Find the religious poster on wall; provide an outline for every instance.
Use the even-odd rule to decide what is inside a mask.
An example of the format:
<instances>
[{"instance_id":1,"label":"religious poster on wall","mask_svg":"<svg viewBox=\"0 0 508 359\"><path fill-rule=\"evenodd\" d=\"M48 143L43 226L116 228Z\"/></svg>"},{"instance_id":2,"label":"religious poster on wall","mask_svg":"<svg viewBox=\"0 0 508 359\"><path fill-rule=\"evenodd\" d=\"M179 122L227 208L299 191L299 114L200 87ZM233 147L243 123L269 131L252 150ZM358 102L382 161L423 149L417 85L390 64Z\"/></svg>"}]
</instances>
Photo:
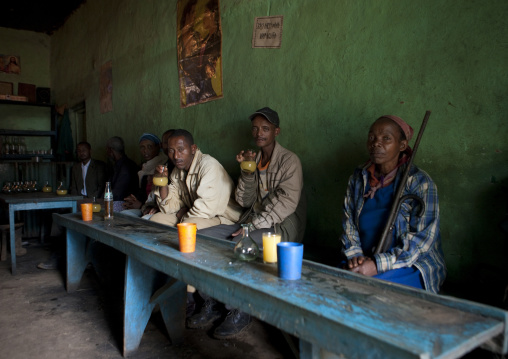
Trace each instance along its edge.
<instances>
[{"instance_id":1,"label":"religious poster on wall","mask_svg":"<svg viewBox=\"0 0 508 359\"><path fill-rule=\"evenodd\" d=\"M112 62L110 61L101 66L100 79L100 110L101 114L109 112L113 110L112 101Z\"/></svg>"},{"instance_id":2,"label":"religious poster on wall","mask_svg":"<svg viewBox=\"0 0 508 359\"><path fill-rule=\"evenodd\" d=\"M180 103L182 108L218 99L223 97L222 71L222 40L219 6L219 0L178 0L177 13L177 44L180 93Z\"/></svg>"},{"instance_id":3,"label":"religious poster on wall","mask_svg":"<svg viewBox=\"0 0 508 359\"><path fill-rule=\"evenodd\" d=\"M21 74L20 56L14 55L0 55L0 72L3 72L13 74Z\"/></svg>"}]
</instances>

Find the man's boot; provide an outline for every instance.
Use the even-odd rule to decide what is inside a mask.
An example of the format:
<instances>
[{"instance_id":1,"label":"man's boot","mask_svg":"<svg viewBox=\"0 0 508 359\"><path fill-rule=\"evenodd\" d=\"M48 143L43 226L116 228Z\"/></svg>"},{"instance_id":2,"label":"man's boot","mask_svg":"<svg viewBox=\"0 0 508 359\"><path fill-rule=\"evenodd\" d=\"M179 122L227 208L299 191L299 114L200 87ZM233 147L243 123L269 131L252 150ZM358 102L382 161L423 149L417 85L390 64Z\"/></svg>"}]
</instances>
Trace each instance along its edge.
<instances>
[{"instance_id":1,"label":"man's boot","mask_svg":"<svg viewBox=\"0 0 508 359\"><path fill-rule=\"evenodd\" d=\"M208 298L204 303L199 312L186 319L186 324L188 328L195 329L199 329L206 328L212 325L214 321L222 317L222 312L219 307L219 303L212 298Z\"/></svg>"},{"instance_id":2,"label":"man's boot","mask_svg":"<svg viewBox=\"0 0 508 359\"><path fill-rule=\"evenodd\" d=\"M251 317L249 314L242 312L237 309L232 309L227 315L223 323L214 330L213 334L214 338L219 339L232 339L237 337L249 327L251 323Z\"/></svg>"}]
</instances>

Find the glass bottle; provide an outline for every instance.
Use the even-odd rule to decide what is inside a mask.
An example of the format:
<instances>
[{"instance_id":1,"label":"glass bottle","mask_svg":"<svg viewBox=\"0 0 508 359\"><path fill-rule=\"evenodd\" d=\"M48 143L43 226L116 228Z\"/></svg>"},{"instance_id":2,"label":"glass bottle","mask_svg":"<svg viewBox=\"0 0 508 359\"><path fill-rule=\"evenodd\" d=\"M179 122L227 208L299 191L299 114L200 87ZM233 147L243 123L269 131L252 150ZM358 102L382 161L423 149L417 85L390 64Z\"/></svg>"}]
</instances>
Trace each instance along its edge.
<instances>
[{"instance_id":1,"label":"glass bottle","mask_svg":"<svg viewBox=\"0 0 508 359\"><path fill-rule=\"evenodd\" d=\"M18 137L12 137L11 148L11 153L14 154L18 154Z\"/></svg>"},{"instance_id":2,"label":"glass bottle","mask_svg":"<svg viewBox=\"0 0 508 359\"><path fill-rule=\"evenodd\" d=\"M9 182L5 182L5 183L2 189L2 192L8 194L12 193L11 187L11 183Z\"/></svg>"},{"instance_id":3,"label":"glass bottle","mask_svg":"<svg viewBox=\"0 0 508 359\"><path fill-rule=\"evenodd\" d=\"M7 155L11 154L11 138L8 136L5 137L4 148L4 154Z\"/></svg>"},{"instance_id":4,"label":"glass bottle","mask_svg":"<svg viewBox=\"0 0 508 359\"><path fill-rule=\"evenodd\" d=\"M39 189L37 183L37 182L35 179L32 183L32 192L37 192Z\"/></svg>"},{"instance_id":5,"label":"glass bottle","mask_svg":"<svg viewBox=\"0 0 508 359\"><path fill-rule=\"evenodd\" d=\"M104 201L105 207L104 218L107 219L113 219L113 194L111 188L111 184L110 182L106 182L106 184L104 196Z\"/></svg>"},{"instance_id":6,"label":"glass bottle","mask_svg":"<svg viewBox=\"0 0 508 359\"><path fill-rule=\"evenodd\" d=\"M25 154L26 152L26 145L25 138L23 137L19 137L19 151L18 149L19 154Z\"/></svg>"},{"instance_id":7,"label":"glass bottle","mask_svg":"<svg viewBox=\"0 0 508 359\"><path fill-rule=\"evenodd\" d=\"M43 186L42 191L46 193L52 192L52 187L49 183L49 181L45 181L45 185Z\"/></svg>"},{"instance_id":8,"label":"glass bottle","mask_svg":"<svg viewBox=\"0 0 508 359\"><path fill-rule=\"evenodd\" d=\"M23 187L23 191L26 192L31 192L31 188L32 184L31 181L25 181Z\"/></svg>"},{"instance_id":9,"label":"glass bottle","mask_svg":"<svg viewBox=\"0 0 508 359\"><path fill-rule=\"evenodd\" d=\"M259 248L256 242L249 236L249 232L250 224L242 224L243 235L241 240L235 245L234 250L235 257L241 260L246 261L250 261L255 260L258 256L260 252Z\"/></svg>"}]
</instances>

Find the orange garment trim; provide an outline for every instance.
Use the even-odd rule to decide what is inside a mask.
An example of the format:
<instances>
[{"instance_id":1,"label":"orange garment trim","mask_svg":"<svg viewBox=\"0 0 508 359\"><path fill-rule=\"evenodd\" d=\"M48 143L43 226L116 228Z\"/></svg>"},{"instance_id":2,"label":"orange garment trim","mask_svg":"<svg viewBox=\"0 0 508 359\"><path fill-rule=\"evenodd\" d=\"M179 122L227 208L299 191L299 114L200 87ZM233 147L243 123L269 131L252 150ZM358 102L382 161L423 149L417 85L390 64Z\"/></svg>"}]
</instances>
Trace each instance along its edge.
<instances>
[{"instance_id":1,"label":"orange garment trim","mask_svg":"<svg viewBox=\"0 0 508 359\"><path fill-rule=\"evenodd\" d=\"M260 170L261 171L266 170L270 163L270 161L268 161L268 163L263 167L261 164L262 161L260 160L257 167L259 171Z\"/></svg>"}]
</instances>

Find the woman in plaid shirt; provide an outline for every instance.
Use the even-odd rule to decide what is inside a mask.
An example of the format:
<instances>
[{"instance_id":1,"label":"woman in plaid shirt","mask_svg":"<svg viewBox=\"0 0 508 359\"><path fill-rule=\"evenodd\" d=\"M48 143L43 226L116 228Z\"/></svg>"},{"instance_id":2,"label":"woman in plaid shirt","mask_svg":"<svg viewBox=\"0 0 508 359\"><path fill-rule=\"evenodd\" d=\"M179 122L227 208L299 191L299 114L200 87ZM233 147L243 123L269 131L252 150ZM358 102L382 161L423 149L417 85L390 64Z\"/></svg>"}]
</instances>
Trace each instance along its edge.
<instances>
[{"instance_id":1,"label":"woman in plaid shirt","mask_svg":"<svg viewBox=\"0 0 508 359\"><path fill-rule=\"evenodd\" d=\"M413 134L413 129L399 117L388 115L377 119L370 128L367 143L370 159L366 164L357 169L350 178L344 203L343 232L341 239L343 246L342 251L347 260L345 268L354 272L397 283L424 289L437 293L447 274L441 244L439 221L439 210L437 188L427 173L413 165L411 169L402 195L412 194L418 196L425 204L424 213L419 217L420 206L418 201L412 199L403 202L396 217L391 246L386 253L373 254L389 216L395 193L411 154L411 149L408 144Z\"/></svg>"}]
</instances>

